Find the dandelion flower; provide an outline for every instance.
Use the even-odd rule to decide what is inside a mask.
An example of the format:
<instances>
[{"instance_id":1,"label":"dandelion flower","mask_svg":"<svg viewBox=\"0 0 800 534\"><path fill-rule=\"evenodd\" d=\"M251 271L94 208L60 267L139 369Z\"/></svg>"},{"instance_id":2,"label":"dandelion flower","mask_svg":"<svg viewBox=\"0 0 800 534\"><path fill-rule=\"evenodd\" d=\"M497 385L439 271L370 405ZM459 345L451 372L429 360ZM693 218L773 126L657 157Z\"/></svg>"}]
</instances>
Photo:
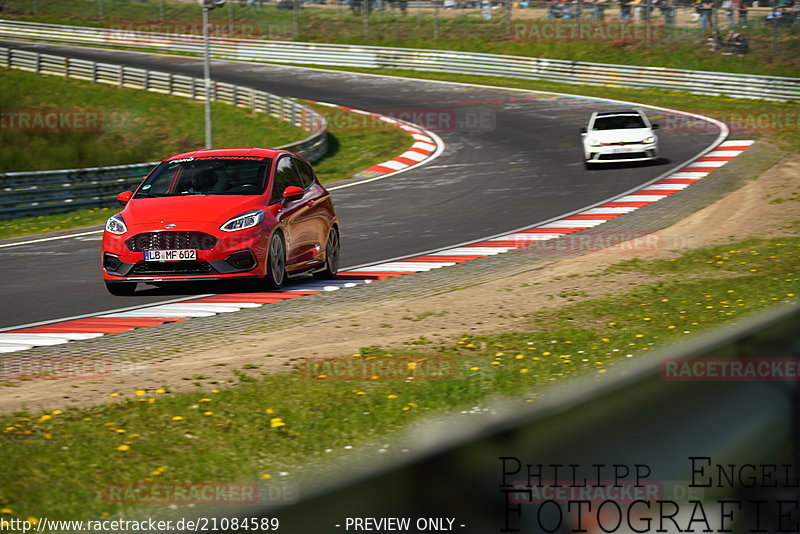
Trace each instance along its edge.
<instances>
[{"instance_id":1,"label":"dandelion flower","mask_svg":"<svg viewBox=\"0 0 800 534\"><path fill-rule=\"evenodd\" d=\"M172 419L174 421L180 421L184 419L182 416L173 416Z\"/></svg>"},{"instance_id":2,"label":"dandelion flower","mask_svg":"<svg viewBox=\"0 0 800 534\"><path fill-rule=\"evenodd\" d=\"M272 478L272 475L267 473L265 473L260 476L260 478L263 480L267 480Z\"/></svg>"},{"instance_id":3,"label":"dandelion flower","mask_svg":"<svg viewBox=\"0 0 800 534\"><path fill-rule=\"evenodd\" d=\"M130 450L130 446L125 444L123 444L116 448L117 451L125 452Z\"/></svg>"},{"instance_id":4,"label":"dandelion flower","mask_svg":"<svg viewBox=\"0 0 800 534\"><path fill-rule=\"evenodd\" d=\"M283 418L273 418L271 419L270 420L270 428L276 428L280 427L285 426L285 424L282 419Z\"/></svg>"}]
</instances>

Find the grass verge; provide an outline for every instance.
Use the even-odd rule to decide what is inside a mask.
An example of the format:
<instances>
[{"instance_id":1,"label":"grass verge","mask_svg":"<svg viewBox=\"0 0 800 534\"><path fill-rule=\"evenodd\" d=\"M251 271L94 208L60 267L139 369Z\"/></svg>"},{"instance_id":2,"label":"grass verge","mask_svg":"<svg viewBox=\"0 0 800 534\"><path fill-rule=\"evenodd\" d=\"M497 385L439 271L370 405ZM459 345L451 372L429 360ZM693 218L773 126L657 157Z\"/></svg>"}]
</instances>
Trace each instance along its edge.
<instances>
[{"instance_id":1,"label":"grass verge","mask_svg":"<svg viewBox=\"0 0 800 534\"><path fill-rule=\"evenodd\" d=\"M111 484L255 481L300 475L311 466L331 466L343 457L367 450L391 450L398 432L428 414L480 412L488 398L502 394L529 403L546 394L546 386L583 374L601 379L611 367L646 352L785 301L796 300L800 270L800 237L757 239L698 249L668 260L628 260L592 277L633 270L653 281L627 292L576 302L550 313L524 308L509 312L529 319L526 327L514 332L453 340L447 345L432 345L423 337L390 354L380 347L367 347L339 364L306 365L282 374L260 373L258 361L232 370L227 389L188 372L185 380L196 381L197 393L172 394L168 383L159 389L119 391L109 403L90 408L55 410L48 413L21 412L0 418L4 464L0 479L0 505L9 517L94 518L148 511L139 506L124 508L108 500L104 488ZM435 369L439 379L404 379ZM352 374L354 369L359 379L341 379Z\"/></svg>"},{"instance_id":2,"label":"grass verge","mask_svg":"<svg viewBox=\"0 0 800 534\"><path fill-rule=\"evenodd\" d=\"M4 128L0 129L0 141L5 149L0 154L0 168L4 171L31 171L113 165L157 161L170 154L201 148L204 144L203 104L186 98L14 70L5 70L0 78L0 105L5 116ZM305 131L263 113L254 113L222 103L213 105L215 145L220 146L277 146L301 140L308 135Z\"/></svg>"}]
</instances>

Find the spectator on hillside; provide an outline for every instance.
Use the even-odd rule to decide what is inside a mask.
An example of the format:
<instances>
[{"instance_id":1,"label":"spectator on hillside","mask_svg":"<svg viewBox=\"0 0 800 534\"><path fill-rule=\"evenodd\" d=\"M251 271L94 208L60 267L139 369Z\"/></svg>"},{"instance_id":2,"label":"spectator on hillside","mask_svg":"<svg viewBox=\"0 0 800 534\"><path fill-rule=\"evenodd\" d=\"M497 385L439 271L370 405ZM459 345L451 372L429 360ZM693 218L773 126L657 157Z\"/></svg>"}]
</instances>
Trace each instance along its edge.
<instances>
[{"instance_id":1,"label":"spectator on hillside","mask_svg":"<svg viewBox=\"0 0 800 534\"><path fill-rule=\"evenodd\" d=\"M664 20L664 24L670 26L675 25L675 0L660 0L658 6L662 14Z\"/></svg>"},{"instance_id":2,"label":"spectator on hillside","mask_svg":"<svg viewBox=\"0 0 800 534\"><path fill-rule=\"evenodd\" d=\"M734 5L738 11L738 24L743 27L747 26L748 7L745 0L734 0Z\"/></svg>"},{"instance_id":3,"label":"spectator on hillside","mask_svg":"<svg viewBox=\"0 0 800 534\"><path fill-rule=\"evenodd\" d=\"M735 24L733 4L733 0L723 0L721 7L724 11L727 18L729 28L733 27Z\"/></svg>"},{"instance_id":4,"label":"spectator on hillside","mask_svg":"<svg viewBox=\"0 0 800 534\"><path fill-rule=\"evenodd\" d=\"M631 20L631 0L620 0L620 15L619 19L621 23L629 23Z\"/></svg>"},{"instance_id":5,"label":"spectator on hillside","mask_svg":"<svg viewBox=\"0 0 800 534\"><path fill-rule=\"evenodd\" d=\"M710 23L711 13L713 5L711 1L707 0L695 0L695 10L699 16L699 20L701 29L706 29L710 27Z\"/></svg>"}]
</instances>

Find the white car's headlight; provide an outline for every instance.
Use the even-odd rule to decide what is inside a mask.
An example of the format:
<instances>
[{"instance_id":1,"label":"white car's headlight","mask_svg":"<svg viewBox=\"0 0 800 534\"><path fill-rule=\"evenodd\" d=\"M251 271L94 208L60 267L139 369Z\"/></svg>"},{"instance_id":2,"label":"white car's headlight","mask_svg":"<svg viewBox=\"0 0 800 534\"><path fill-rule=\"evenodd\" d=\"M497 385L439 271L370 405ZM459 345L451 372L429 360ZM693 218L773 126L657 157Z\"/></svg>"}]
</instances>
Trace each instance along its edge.
<instances>
[{"instance_id":1,"label":"white car's headlight","mask_svg":"<svg viewBox=\"0 0 800 534\"><path fill-rule=\"evenodd\" d=\"M106 223L105 228L107 232L117 235L121 235L127 232L127 228L123 219L120 213L117 213L109 218Z\"/></svg>"},{"instance_id":2,"label":"white car's headlight","mask_svg":"<svg viewBox=\"0 0 800 534\"><path fill-rule=\"evenodd\" d=\"M650 144L655 142L655 137L653 136L649 136L643 140L642 143L645 144Z\"/></svg>"},{"instance_id":3,"label":"white car's headlight","mask_svg":"<svg viewBox=\"0 0 800 534\"><path fill-rule=\"evenodd\" d=\"M603 145L603 143L596 139L590 139L589 141L589 145L593 147L598 147Z\"/></svg>"},{"instance_id":4,"label":"white car's headlight","mask_svg":"<svg viewBox=\"0 0 800 534\"><path fill-rule=\"evenodd\" d=\"M253 210L237 216L224 223L219 229L226 232L232 232L257 226L263 220L264 212L261 210Z\"/></svg>"}]
</instances>

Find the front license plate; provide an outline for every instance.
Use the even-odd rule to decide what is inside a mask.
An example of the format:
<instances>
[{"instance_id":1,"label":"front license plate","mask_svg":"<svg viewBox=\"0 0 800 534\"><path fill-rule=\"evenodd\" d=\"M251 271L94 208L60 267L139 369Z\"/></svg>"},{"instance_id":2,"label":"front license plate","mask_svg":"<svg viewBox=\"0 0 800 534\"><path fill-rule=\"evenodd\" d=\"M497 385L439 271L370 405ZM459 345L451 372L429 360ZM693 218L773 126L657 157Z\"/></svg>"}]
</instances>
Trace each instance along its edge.
<instances>
[{"instance_id":1,"label":"front license plate","mask_svg":"<svg viewBox=\"0 0 800 534\"><path fill-rule=\"evenodd\" d=\"M195 249L186 249L182 250L144 250L144 260L154 262L181 261L189 261L197 259L197 253Z\"/></svg>"},{"instance_id":2,"label":"front license plate","mask_svg":"<svg viewBox=\"0 0 800 534\"><path fill-rule=\"evenodd\" d=\"M627 153L631 152L639 150L638 149L630 147L624 147L622 148L617 148L613 149L613 153Z\"/></svg>"}]
</instances>

